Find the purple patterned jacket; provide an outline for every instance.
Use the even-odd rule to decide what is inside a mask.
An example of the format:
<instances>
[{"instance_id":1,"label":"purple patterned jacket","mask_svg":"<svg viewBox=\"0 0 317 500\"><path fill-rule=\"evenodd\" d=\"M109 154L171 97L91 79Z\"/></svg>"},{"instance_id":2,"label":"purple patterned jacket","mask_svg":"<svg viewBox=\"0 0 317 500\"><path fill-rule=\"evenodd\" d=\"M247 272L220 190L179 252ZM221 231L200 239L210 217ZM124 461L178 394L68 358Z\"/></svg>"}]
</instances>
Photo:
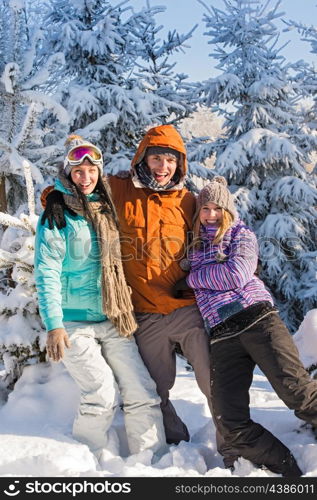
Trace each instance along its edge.
<instances>
[{"instance_id":1,"label":"purple patterned jacket","mask_svg":"<svg viewBox=\"0 0 317 500\"><path fill-rule=\"evenodd\" d=\"M191 270L187 278L187 283L194 291L198 307L203 318L208 321L209 326L213 327L222 322L224 318L221 313L225 306L236 305L241 309L262 301L268 301L273 305L272 297L262 281L254 274L257 266L258 256L258 247L256 235L239 219L225 234L223 240L218 244L212 244L217 228L201 226L201 233L202 243L200 248L191 251L189 256ZM233 306L232 311L236 312Z\"/></svg>"}]
</instances>

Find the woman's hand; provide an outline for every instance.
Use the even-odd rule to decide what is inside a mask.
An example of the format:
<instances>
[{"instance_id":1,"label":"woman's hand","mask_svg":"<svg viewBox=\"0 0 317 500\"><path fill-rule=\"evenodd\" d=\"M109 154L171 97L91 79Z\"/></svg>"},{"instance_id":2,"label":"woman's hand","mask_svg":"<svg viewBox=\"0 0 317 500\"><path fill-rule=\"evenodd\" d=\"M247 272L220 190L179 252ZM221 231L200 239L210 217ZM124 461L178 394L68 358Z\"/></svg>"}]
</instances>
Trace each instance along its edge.
<instances>
[{"instance_id":1,"label":"woman's hand","mask_svg":"<svg viewBox=\"0 0 317 500\"><path fill-rule=\"evenodd\" d=\"M64 328L57 328L52 330L48 331L46 344L47 352L48 356L54 361L58 361L64 357L64 347L70 348L71 344L67 333Z\"/></svg>"}]
</instances>

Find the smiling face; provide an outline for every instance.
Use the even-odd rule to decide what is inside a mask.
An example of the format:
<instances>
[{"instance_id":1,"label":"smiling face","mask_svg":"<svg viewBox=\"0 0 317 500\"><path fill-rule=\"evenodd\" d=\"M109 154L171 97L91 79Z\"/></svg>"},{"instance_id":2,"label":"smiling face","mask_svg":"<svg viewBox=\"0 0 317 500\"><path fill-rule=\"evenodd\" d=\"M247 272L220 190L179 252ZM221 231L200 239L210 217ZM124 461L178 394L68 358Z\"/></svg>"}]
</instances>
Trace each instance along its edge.
<instances>
[{"instance_id":1,"label":"smiling face","mask_svg":"<svg viewBox=\"0 0 317 500\"><path fill-rule=\"evenodd\" d=\"M199 214L199 218L202 225L207 226L219 227L222 221L223 217L223 212L222 208L215 204L211 202L207 203L201 207Z\"/></svg>"},{"instance_id":2,"label":"smiling face","mask_svg":"<svg viewBox=\"0 0 317 500\"><path fill-rule=\"evenodd\" d=\"M98 166L91 164L86 158L81 164L73 167L70 174L71 178L73 182L79 189L83 194L87 195L91 194L94 190L97 184L99 176L99 170Z\"/></svg>"},{"instance_id":3,"label":"smiling face","mask_svg":"<svg viewBox=\"0 0 317 500\"><path fill-rule=\"evenodd\" d=\"M147 165L157 183L163 186L167 185L173 177L175 173L177 166L177 160L175 156L167 154L151 154L146 156L146 161Z\"/></svg>"}]
</instances>

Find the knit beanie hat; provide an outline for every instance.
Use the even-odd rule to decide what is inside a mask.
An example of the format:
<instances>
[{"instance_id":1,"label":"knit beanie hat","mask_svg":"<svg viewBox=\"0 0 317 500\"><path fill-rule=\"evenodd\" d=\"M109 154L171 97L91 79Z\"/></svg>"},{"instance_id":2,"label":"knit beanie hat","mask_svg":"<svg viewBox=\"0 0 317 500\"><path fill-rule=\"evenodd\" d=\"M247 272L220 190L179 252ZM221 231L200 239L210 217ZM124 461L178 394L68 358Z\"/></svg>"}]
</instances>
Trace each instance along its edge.
<instances>
[{"instance_id":1,"label":"knit beanie hat","mask_svg":"<svg viewBox=\"0 0 317 500\"><path fill-rule=\"evenodd\" d=\"M103 172L103 161L102 154L99 148L95 145L87 140L83 139L82 137L78 135L72 134L66 139L65 144L65 152L64 169L66 176L69 175L73 167L73 166L68 163L67 158L70 151L75 149L78 147L92 147L96 149L100 152L101 157L101 161L96 164L97 165L102 176Z\"/></svg>"},{"instance_id":2,"label":"knit beanie hat","mask_svg":"<svg viewBox=\"0 0 317 500\"><path fill-rule=\"evenodd\" d=\"M178 161L180 158L180 152L172 148L168 147L155 146L151 146L147 148L145 152L145 156L151 155L162 154L167 154L167 155L175 157Z\"/></svg>"},{"instance_id":3,"label":"knit beanie hat","mask_svg":"<svg viewBox=\"0 0 317 500\"><path fill-rule=\"evenodd\" d=\"M235 221L238 218L236 209L234 203L234 199L232 195L227 187L227 182L225 178L221 176L215 176L210 183L205 186L200 192L197 198L197 213L201 207L210 202L211 202L228 211L232 216Z\"/></svg>"}]
</instances>

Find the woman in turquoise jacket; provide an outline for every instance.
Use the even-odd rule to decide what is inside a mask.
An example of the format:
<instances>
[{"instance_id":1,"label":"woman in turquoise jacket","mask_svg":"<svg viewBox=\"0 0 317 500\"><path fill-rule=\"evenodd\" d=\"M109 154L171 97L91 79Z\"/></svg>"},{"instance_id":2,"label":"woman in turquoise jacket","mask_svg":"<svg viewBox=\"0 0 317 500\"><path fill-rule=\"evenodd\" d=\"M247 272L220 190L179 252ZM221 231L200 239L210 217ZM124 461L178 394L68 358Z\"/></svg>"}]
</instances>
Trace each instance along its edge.
<instances>
[{"instance_id":1,"label":"woman in turquoise jacket","mask_svg":"<svg viewBox=\"0 0 317 500\"><path fill-rule=\"evenodd\" d=\"M133 335L137 327L133 313L129 287L126 283L121 262L120 243L116 216L106 179L102 177L103 160L101 151L94 145L78 136L70 136L67 142L67 154L54 188L63 198L65 205L65 226L59 229L48 221L45 212L40 219L36 234L35 265L35 278L38 295L40 314L47 331L47 354L53 360L63 362L80 389L80 403L73 427L74 438L88 445L101 464L110 446L109 431L119 399L122 399L129 450L133 454L149 449L159 456L165 451L166 443L159 398L155 386L139 354Z\"/></svg>"}]
</instances>

